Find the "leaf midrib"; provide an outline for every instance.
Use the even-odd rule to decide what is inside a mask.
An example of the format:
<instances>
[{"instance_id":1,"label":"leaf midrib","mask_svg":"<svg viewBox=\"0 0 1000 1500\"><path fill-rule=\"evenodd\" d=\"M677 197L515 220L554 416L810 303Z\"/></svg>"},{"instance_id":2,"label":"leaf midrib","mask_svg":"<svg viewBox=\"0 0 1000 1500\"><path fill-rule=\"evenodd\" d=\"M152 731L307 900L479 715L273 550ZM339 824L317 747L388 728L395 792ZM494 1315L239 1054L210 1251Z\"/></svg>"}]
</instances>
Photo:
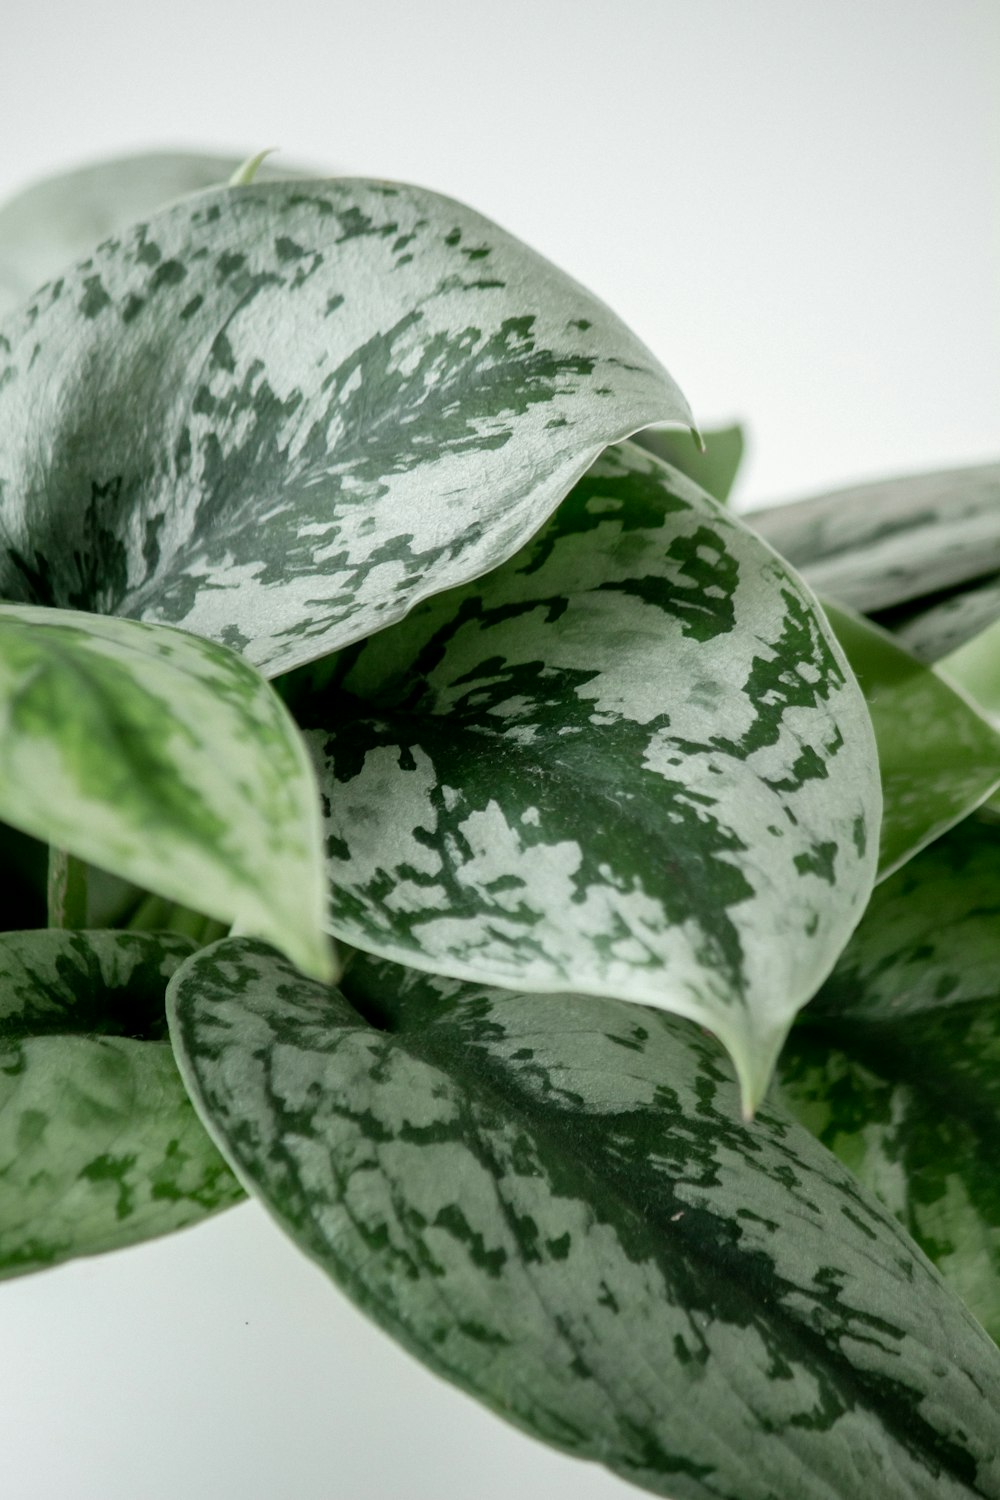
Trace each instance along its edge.
<instances>
[{"instance_id":1,"label":"leaf midrib","mask_svg":"<svg viewBox=\"0 0 1000 1500\"><path fill-rule=\"evenodd\" d=\"M766 1294L755 1301L752 1322L762 1321L784 1337L779 1341L802 1350L806 1357L801 1363L807 1369L819 1364L826 1368L848 1411L860 1404L867 1413L874 1413L890 1431L899 1447L922 1462L929 1456L960 1483L972 1485L960 1469L975 1463L961 1450L942 1452L938 1434L906 1402L907 1391L895 1391L888 1400L883 1392L881 1404L855 1366L786 1309L782 1301L769 1298ZM641 1239L648 1238L650 1254L668 1285L673 1283L658 1240L651 1232L651 1219L663 1236L670 1214L640 1215L626 1193L626 1184L612 1167L605 1175L582 1158L570 1128L560 1122L553 1128L551 1116L530 1095L516 1092L516 1118L531 1127L536 1139L539 1120L545 1128L542 1137L561 1159L605 1189L596 1201L611 1195L627 1217L637 1222ZM674 1196L672 1184L670 1207L684 1209L684 1217L670 1226L670 1232L683 1242L687 1257L721 1278L728 1289L738 1293L739 1286L758 1282L758 1273L747 1274L753 1258L734 1249L732 1255L720 1254L718 1245L708 1245L690 1234L691 1204ZM484 1047L489 1062L476 1073L477 1097L485 1096L503 1119L512 1118L510 1092L504 1088L501 1067ZM392 1032L392 1040L436 1068L443 1066L434 1045L420 1044L431 1031L429 1026L423 1033L401 1032L402 1044ZM461 1094L462 1117L468 1120L477 1145L481 1140L478 1127L470 1114L470 1092L463 1084ZM468 1052L461 1049L459 1078L468 1067ZM491 1164L478 1149L477 1158L492 1177ZM914 1441L914 1428L919 1426L922 1441ZM621 1244L616 1221L608 1220ZM445 1074L453 1084L455 1075L445 1066ZM970 1488L970 1493L987 1496L989 1492ZM700 1206L692 1212L715 1214ZM451 1048L442 1048L446 1062ZM733 1260L741 1274L733 1275ZM887 1406L892 1416L884 1420ZM789 1288L800 1295L802 1288ZM586 1199L593 1206L595 1197Z\"/></svg>"}]
</instances>

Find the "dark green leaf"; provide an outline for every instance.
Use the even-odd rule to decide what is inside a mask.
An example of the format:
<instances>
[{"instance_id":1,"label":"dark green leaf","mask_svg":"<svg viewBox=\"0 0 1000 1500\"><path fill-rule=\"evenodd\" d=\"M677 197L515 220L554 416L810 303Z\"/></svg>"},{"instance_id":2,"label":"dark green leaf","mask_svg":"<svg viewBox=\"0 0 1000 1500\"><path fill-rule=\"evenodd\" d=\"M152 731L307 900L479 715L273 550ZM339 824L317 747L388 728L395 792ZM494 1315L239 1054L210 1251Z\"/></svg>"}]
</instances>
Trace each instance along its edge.
<instances>
[{"instance_id":1,"label":"dark green leaf","mask_svg":"<svg viewBox=\"0 0 1000 1500\"><path fill-rule=\"evenodd\" d=\"M879 858L879 875L882 879L986 800L1000 783L1000 735L962 693L913 656L875 624L827 602L825 609L866 697L874 726L883 786L884 809Z\"/></svg>"}]
</instances>

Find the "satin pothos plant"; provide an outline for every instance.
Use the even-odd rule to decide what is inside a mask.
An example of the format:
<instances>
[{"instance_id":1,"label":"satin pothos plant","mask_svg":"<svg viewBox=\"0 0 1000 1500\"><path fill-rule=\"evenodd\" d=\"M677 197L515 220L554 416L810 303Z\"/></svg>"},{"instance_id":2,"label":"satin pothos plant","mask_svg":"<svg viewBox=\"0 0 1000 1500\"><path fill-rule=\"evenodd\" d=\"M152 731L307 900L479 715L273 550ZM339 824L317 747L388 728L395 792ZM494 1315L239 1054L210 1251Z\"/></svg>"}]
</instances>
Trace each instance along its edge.
<instances>
[{"instance_id":1,"label":"satin pothos plant","mask_svg":"<svg viewBox=\"0 0 1000 1500\"><path fill-rule=\"evenodd\" d=\"M29 190L0 213L0 807L12 930L0 935L0 1272L13 1276L180 1228L253 1194L292 1241L407 1350L529 1433L674 1500L935 1500L1000 1496L1000 826L989 805L1000 780L996 615L1000 614L1000 467L908 479L737 518L723 504L740 452L736 430L691 443L687 402L655 357L596 297L471 209L420 188L377 181L256 176L218 159L151 157L104 164Z\"/></svg>"}]
</instances>

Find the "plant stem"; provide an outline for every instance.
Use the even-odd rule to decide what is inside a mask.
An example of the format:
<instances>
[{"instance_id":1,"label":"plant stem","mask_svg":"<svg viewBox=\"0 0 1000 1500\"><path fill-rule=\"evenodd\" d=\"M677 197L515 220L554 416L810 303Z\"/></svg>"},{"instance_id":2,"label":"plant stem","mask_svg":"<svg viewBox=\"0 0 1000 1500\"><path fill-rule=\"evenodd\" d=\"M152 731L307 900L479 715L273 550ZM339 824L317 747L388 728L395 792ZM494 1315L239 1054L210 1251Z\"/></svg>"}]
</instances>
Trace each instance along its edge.
<instances>
[{"instance_id":1,"label":"plant stem","mask_svg":"<svg viewBox=\"0 0 1000 1500\"><path fill-rule=\"evenodd\" d=\"M50 847L48 860L47 897L48 925L54 928L79 929L87 927L87 864L62 849Z\"/></svg>"},{"instance_id":2,"label":"plant stem","mask_svg":"<svg viewBox=\"0 0 1000 1500\"><path fill-rule=\"evenodd\" d=\"M183 905L155 895L146 895L127 924L129 930L145 930L170 931L189 937L200 946L206 946L226 935L229 930L227 925Z\"/></svg>"}]
</instances>

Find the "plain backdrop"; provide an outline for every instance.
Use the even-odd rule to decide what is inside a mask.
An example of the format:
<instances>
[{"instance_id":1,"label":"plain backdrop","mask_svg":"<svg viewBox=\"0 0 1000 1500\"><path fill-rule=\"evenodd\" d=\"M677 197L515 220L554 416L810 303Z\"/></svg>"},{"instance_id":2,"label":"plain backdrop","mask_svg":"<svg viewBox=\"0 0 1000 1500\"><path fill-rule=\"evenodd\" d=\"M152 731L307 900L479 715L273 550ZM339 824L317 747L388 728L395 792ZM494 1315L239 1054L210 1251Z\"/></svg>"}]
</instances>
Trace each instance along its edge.
<instances>
[{"instance_id":1,"label":"plain backdrop","mask_svg":"<svg viewBox=\"0 0 1000 1500\"><path fill-rule=\"evenodd\" d=\"M670 368L704 426L741 417L751 436L738 502L743 506L810 493L869 477L996 458L1000 407L1000 6L993 0L574 0L368 2L176 0L150 8L114 0L4 0L0 83L0 195L92 156L165 146L250 152L269 145L319 169L419 182L468 202L542 251L611 303ZM368 1325L255 1207L244 1207L177 1237L0 1286L0 1484L10 1500L358 1500L606 1500L637 1492L602 1471L562 1457L521 1436L433 1377Z\"/></svg>"}]
</instances>

